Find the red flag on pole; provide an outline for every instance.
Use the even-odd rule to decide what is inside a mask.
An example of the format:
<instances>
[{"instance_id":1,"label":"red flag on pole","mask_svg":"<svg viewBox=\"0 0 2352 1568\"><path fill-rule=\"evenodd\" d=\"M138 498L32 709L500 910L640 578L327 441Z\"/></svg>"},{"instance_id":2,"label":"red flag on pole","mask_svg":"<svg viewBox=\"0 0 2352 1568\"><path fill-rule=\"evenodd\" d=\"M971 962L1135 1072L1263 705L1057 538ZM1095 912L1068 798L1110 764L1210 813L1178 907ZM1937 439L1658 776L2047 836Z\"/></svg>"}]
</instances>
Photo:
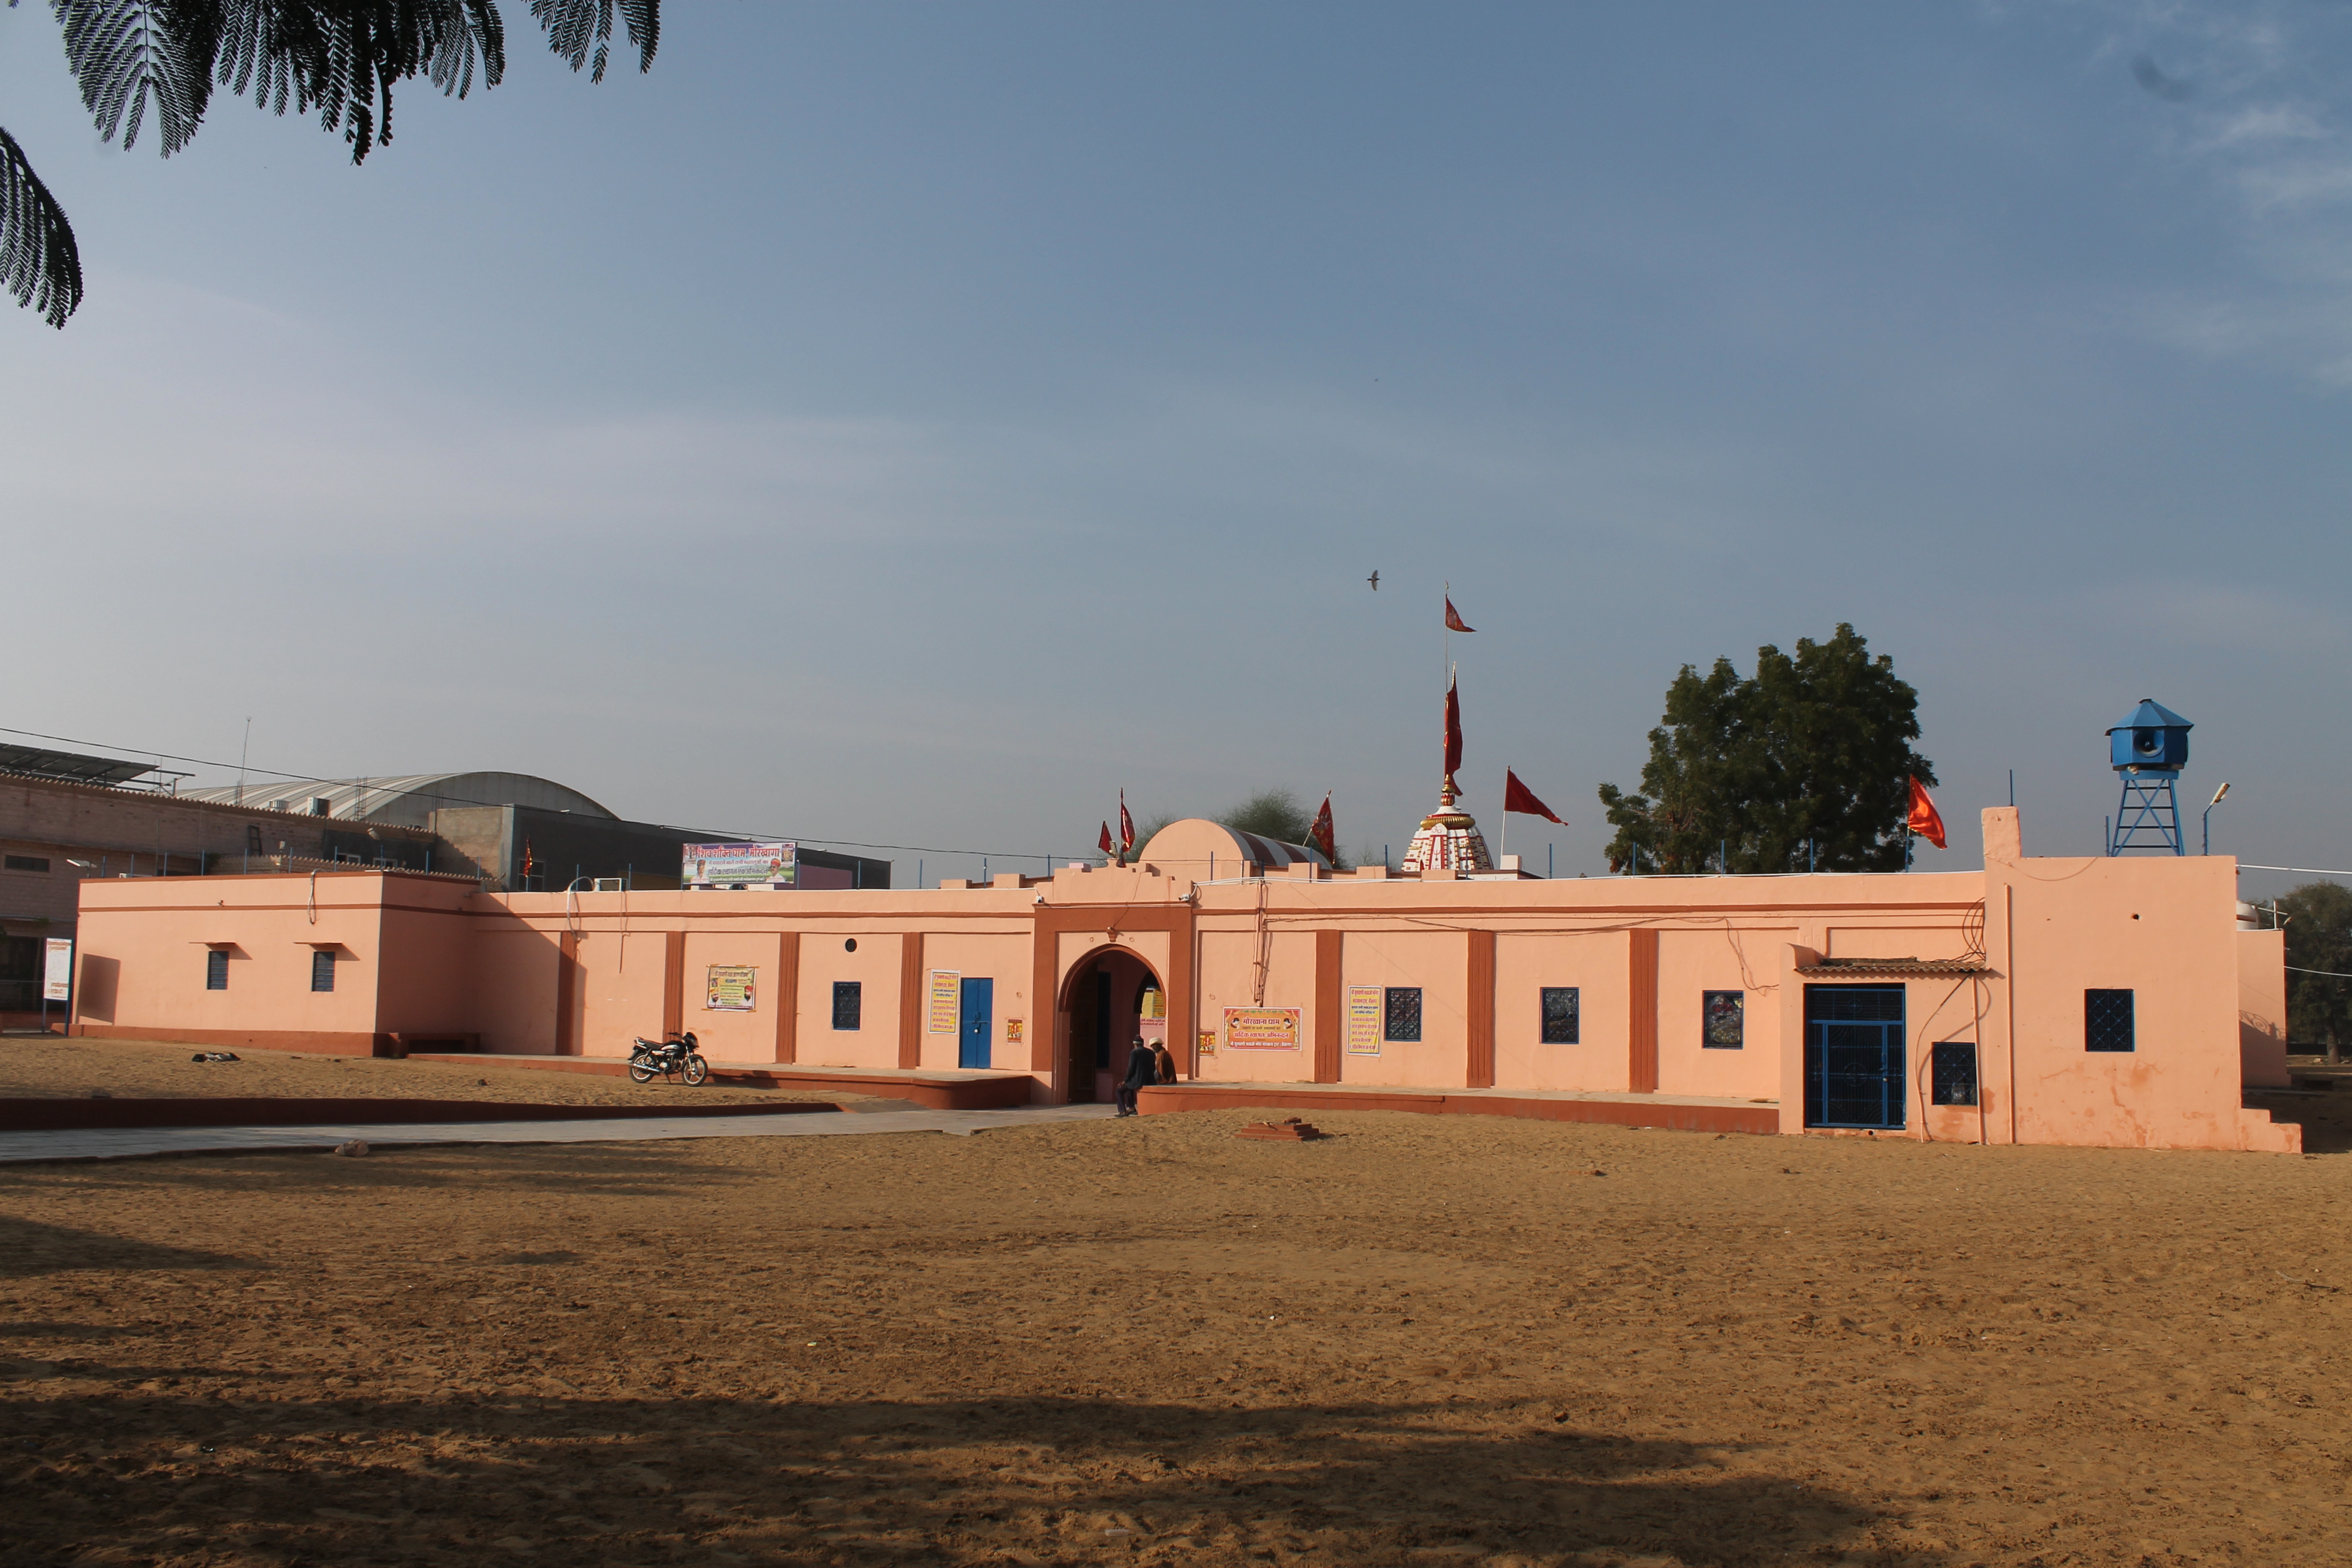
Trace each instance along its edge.
<instances>
[{"instance_id":1,"label":"red flag on pole","mask_svg":"<svg viewBox=\"0 0 2352 1568\"><path fill-rule=\"evenodd\" d=\"M1444 770L1446 788L1454 788L1454 776L1461 765L1463 755L1463 733L1455 679L1450 677L1445 710Z\"/></svg>"},{"instance_id":2,"label":"red flag on pole","mask_svg":"<svg viewBox=\"0 0 2352 1568\"><path fill-rule=\"evenodd\" d=\"M1538 816L1560 825L1566 825L1516 776L1515 773L1507 768L1506 792L1503 809L1507 812Z\"/></svg>"},{"instance_id":3,"label":"red flag on pole","mask_svg":"<svg viewBox=\"0 0 2352 1568\"><path fill-rule=\"evenodd\" d=\"M1122 787L1119 793L1119 802L1120 851L1122 861L1126 854L1133 851L1136 840L1135 825L1125 805Z\"/></svg>"},{"instance_id":4,"label":"red flag on pole","mask_svg":"<svg viewBox=\"0 0 2352 1568\"><path fill-rule=\"evenodd\" d=\"M1946 832L1943 821L1927 789L1916 776L1908 779L1909 799L1906 826L1912 833L1927 839L1939 849L1946 848Z\"/></svg>"},{"instance_id":5,"label":"red flag on pole","mask_svg":"<svg viewBox=\"0 0 2352 1568\"><path fill-rule=\"evenodd\" d=\"M1475 629L1468 626L1462 619L1448 595L1445 599L1444 616L1444 623L1447 628L1454 631L1471 634Z\"/></svg>"},{"instance_id":6,"label":"red flag on pole","mask_svg":"<svg viewBox=\"0 0 2352 1568\"><path fill-rule=\"evenodd\" d=\"M1107 859L1116 855L1117 852L1108 823L1105 821L1102 825L1098 840L1098 848Z\"/></svg>"},{"instance_id":7,"label":"red flag on pole","mask_svg":"<svg viewBox=\"0 0 2352 1568\"><path fill-rule=\"evenodd\" d=\"M1336 865L1336 846L1330 797L1328 794L1310 827L1307 838L1308 844L1320 851L1326 859Z\"/></svg>"}]
</instances>

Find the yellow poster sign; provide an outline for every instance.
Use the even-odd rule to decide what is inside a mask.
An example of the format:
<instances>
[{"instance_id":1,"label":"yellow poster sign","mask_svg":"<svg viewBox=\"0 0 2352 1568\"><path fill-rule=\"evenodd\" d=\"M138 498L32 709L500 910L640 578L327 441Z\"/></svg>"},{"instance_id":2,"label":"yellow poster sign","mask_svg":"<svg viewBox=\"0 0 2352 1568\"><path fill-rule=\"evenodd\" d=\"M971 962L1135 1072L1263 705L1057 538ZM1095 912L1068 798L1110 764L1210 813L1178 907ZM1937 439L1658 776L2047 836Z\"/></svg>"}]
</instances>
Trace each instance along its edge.
<instances>
[{"instance_id":1,"label":"yellow poster sign","mask_svg":"<svg viewBox=\"0 0 2352 1568\"><path fill-rule=\"evenodd\" d=\"M1345 1016L1346 1050L1350 1054L1378 1055L1381 1051L1383 1016L1383 988L1376 985L1349 986Z\"/></svg>"},{"instance_id":2,"label":"yellow poster sign","mask_svg":"<svg viewBox=\"0 0 2352 1568\"><path fill-rule=\"evenodd\" d=\"M1224 1011L1224 1045L1229 1049L1297 1050L1300 1048L1300 1008L1228 1007Z\"/></svg>"},{"instance_id":3,"label":"yellow poster sign","mask_svg":"<svg viewBox=\"0 0 2352 1568\"><path fill-rule=\"evenodd\" d=\"M708 967L706 1009L723 1011L756 1011L756 965L714 965Z\"/></svg>"},{"instance_id":4,"label":"yellow poster sign","mask_svg":"<svg viewBox=\"0 0 2352 1568\"><path fill-rule=\"evenodd\" d=\"M929 1001L927 1031L935 1034L956 1034L960 1021L960 971L932 970L929 975Z\"/></svg>"}]
</instances>

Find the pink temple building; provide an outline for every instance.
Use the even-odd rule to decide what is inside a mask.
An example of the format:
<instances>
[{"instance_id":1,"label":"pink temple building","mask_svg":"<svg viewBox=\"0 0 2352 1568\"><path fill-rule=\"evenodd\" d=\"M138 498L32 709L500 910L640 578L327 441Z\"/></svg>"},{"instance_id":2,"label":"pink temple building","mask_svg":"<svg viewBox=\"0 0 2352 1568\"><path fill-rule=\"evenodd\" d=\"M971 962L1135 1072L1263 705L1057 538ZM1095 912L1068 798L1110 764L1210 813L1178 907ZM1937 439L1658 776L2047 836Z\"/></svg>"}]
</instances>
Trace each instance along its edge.
<instances>
[{"instance_id":1,"label":"pink temple building","mask_svg":"<svg viewBox=\"0 0 2352 1568\"><path fill-rule=\"evenodd\" d=\"M2301 1130L2243 1104L2248 1088L2285 1085L2284 955L2279 932L2240 929L2231 859L2221 857L2028 858L2013 808L1984 812L1984 870L1955 873L1531 879L1459 841L1409 853L1406 870L1333 871L1319 855L1193 819L1171 825L1133 863L919 889L491 893L470 879L386 870L84 881L72 1030L79 1035L358 1054L474 1050L590 1064L625 1056L632 1037L690 1027L718 1066L756 1066L775 1079L1005 1103L1106 1100L1136 1039L1165 1040L1182 1080L1144 1093L1144 1108L1385 1106L1795 1134L2294 1152ZM1476 833L1441 808L1423 833Z\"/></svg>"}]
</instances>

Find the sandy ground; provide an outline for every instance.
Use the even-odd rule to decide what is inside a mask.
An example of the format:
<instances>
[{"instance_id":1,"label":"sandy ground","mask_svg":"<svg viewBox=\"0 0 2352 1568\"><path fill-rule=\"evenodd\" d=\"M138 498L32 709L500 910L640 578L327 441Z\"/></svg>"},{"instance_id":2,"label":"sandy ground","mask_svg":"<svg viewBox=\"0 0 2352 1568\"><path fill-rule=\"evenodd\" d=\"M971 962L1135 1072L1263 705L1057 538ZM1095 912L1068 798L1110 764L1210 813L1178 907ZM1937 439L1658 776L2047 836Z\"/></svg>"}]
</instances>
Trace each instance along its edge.
<instances>
[{"instance_id":1,"label":"sandy ground","mask_svg":"<svg viewBox=\"0 0 2352 1568\"><path fill-rule=\"evenodd\" d=\"M625 1079L500 1065L495 1056L458 1064L247 1050L233 1063L194 1062L192 1055L218 1047L176 1044L15 1036L0 1037L0 1096L82 1098L99 1089L118 1098L228 1096L394 1098L600 1104L772 1102L777 1100L866 1100L819 1090L728 1088L716 1079L698 1089L663 1079L640 1087Z\"/></svg>"},{"instance_id":2,"label":"sandy ground","mask_svg":"<svg viewBox=\"0 0 2352 1568\"><path fill-rule=\"evenodd\" d=\"M982 1133L180 1159L0 1171L0 1563L1419 1563L2340 1564L2352 1560L2345 1345L2352 1342L2351 1157L1975 1148L1748 1137L1359 1112L1324 1118L1338 1138L1297 1146L1235 1140L1239 1112L1065 1124Z\"/></svg>"}]
</instances>

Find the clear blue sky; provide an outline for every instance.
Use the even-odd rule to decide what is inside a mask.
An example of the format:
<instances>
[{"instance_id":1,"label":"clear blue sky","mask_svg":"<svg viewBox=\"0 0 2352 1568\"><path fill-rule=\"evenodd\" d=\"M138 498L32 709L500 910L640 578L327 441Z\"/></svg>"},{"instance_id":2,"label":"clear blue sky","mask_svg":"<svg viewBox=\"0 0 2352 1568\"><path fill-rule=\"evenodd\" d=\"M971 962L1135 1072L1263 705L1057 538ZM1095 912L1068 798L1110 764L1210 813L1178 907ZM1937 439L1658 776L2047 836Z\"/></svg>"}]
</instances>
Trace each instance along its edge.
<instances>
[{"instance_id":1,"label":"clear blue sky","mask_svg":"<svg viewBox=\"0 0 2352 1568\"><path fill-rule=\"evenodd\" d=\"M1571 822L1515 819L1511 848L1600 871L1599 782L1633 785L1675 668L1855 624L1916 688L1955 847L1922 867L1975 865L1974 812L2016 784L2031 851L2091 853L2115 793L2100 732L2149 695L2196 720L2190 791L2232 781L2214 842L2251 861L2351 866L2345 668L2352 645L2352 8L2325 4L940 5L673 3L653 73L573 78L512 0L508 84L455 103L414 82L398 96L394 142L354 171L337 138L225 96L181 156L104 147L80 110L46 6L0 10L0 112L77 223L90 296L65 332L0 309L0 482L16 678L1 722L122 746L233 758L248 714L257 765L339 776L478 766L548 773L633 816L824 838L1078 853L1124 784L1137 813L1212 811L1262 785L1333 789L1345 843L1401 847L1436 785L1443 579L1478 634L1459 639L1472 805L1493 836L1507 762Z\"/></svg>"}]
</instances>

